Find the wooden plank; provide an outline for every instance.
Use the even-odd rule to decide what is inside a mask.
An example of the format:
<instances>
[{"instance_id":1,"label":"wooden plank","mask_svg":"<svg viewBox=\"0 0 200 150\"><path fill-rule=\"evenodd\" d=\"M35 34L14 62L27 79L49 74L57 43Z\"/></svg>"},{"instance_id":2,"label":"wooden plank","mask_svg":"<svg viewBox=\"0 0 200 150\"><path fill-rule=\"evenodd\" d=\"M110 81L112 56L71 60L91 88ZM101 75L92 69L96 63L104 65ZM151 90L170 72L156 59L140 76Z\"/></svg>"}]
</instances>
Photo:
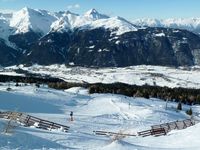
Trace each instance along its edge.
<instances>
[{"instance_id":1,"label":"wooden plank","mask_svg":"<svg viewBox=\"0 0 200 150\"><path fill-rule=\"evenodd\" d=\"M95 134L100 135L116 135L129 136L137 136L135 134L131 134L119 133L114 132L102 131L93 131Z\"/></svg>"},{"instance_id":2,"label":"wooden plank","mask_svg":"<svg viewBox=\"0 0 200 150\"><path fill-rule=\"evenodd\" d=\"M50 125L54 123L54 126L60 127L71 128L69 126L63 125L56 123L55 123L51 121L45 120L35 117L31 116L31 118L37 119L45 123Z\"/></svg>"},{"instance_id":3,"label":"wooden plank","mask_svg":"<svg viewBox=\"0 0 200 150\"><path fill-rule=\"evenodd\" d=\"M138 132L138 135L144 137L152 135L152 130L144 130L146 131L142 131Z\"/></svg>"},{"instance_id":4,"label":"wooden plank","mask_svg":"<svg viewBox=\"0 0 200 150\"><path fill-rule=\"evenodd\" d=\"M158 128L156 129L152 129L152 135L158 135L156 136L161 135L166 135L166 132L164 128Z\"/></svg>"},{"instance_id":5,"label":"wooden plank","mask_svg":"<svg viewBox=\"0 0 200 150\"><path fill-rule=\"evenodd\" d=\"M19 121L21 123L25 124L25 126L32 126L36 123L38 123L38 128L41 128L46 130L51 129L56 129L63 128L65 133L66 132L68 131L70 127L68 126L59 124L51 121L40 119L40 118L29 115L26 115L22 113L14 112L0 112L0 119L1 117L4 118L9 119L10 117L8 116L12 116L12 114L18 115L17 116L17 121Z\"/></svg>"}]
</instances>

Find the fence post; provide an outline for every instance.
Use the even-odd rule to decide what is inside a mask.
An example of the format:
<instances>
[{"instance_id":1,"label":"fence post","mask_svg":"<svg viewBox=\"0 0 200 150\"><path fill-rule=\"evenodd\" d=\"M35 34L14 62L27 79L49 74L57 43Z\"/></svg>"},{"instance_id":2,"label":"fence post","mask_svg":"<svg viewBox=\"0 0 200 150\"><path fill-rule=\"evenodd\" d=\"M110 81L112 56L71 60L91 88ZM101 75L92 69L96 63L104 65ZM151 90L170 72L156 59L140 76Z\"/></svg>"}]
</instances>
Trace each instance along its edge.
<instances>
[{"instance_id":1,"label":"fence post","mask_svg":"<svg viewBox=\"0 0 200 150\"><path fill-rule=\"evenodd\" d=\"M26 120L26 124L27 126L30 119L31 116L28 115L27 117L29 118Z\"/></svg>"},{"instance_id":2,"label":"fence post","mask_svg":"<svg viewBox=\"0 0 200 150\"><path fill-rule=\"evenodd\" d=\"M183 120L184 127L183 125L184 130L186 127L187 129L187 123L186 125L185 120Z\"/></svg>"}]
</instances>

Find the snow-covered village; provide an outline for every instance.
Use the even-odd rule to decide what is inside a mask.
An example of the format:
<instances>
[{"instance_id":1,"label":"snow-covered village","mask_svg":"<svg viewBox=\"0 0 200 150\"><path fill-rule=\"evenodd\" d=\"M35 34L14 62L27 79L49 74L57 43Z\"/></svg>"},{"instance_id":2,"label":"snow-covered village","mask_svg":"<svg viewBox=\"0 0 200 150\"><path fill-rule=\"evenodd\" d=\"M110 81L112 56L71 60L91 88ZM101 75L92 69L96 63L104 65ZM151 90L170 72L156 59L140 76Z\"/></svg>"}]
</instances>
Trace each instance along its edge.
<instances>
[{"instance_id":1,"label":"snow-covered village","mask_svg":"<svg viewBox=\"0 0 200 150\"><path fill-rule=\"evenodd\" d=\"M33 0L0 0L0 150L7 150L142 150L200 150L200 36L200 13L198 7L200 2L196 1L192 3L188 0L177 1L143 0L139 1L129 0L125 2L121 0L99 1L76 0L72 1L60 0L59 4L56 0Z\"/></svg>"}]
</instances>

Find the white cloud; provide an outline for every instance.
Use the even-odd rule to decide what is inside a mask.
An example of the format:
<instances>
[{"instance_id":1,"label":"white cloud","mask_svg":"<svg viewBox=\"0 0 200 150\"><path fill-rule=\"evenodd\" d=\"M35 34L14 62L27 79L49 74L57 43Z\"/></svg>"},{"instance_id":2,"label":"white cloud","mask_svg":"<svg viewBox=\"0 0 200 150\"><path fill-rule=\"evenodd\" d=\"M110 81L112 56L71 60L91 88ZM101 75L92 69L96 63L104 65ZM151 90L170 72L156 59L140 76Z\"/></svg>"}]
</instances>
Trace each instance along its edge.
<instances>
[{"instance_id":1,"label":"white cloud","mask_svg":"<svg viewBox=\"0 0 200 150\"><path fill-rule=\"evenodd\" d=\"M70 9L79 9L80 7L80 5L79 4L76 4L72 5L68 5L67 8Z\"/></svg>"}]
</instances>

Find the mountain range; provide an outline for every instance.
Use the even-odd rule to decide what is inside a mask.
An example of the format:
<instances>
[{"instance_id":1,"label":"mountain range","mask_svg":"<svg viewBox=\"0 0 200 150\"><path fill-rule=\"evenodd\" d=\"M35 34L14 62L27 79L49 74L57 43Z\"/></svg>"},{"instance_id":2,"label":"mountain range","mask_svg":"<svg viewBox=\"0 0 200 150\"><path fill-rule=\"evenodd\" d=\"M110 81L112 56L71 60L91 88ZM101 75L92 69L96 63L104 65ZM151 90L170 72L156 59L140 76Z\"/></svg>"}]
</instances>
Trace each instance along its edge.
<instances>
[{"instance_id":1,"label":"mountain range","mask_svg":"<svg viewBox=\"0 0 200 150\"><path fill-rule=\"evenodd\" d=\"M56 64L61 64L92 67L120 67L145 64L146 65L177 66L185 66L200 65L200 38L198 32L198 21L195 21L196 25L192 26L188 22L188 29L184 26L168 26L160 23L154 24L150 24L152 21L139 20L130 22L121 17L110 17L100 13L96 9L92 9L81 15L76 14L69 11L51 12L44 10L37 10L26 7L12 14L4 14L0 13L0 65L3 66L22 64L30 65L35 64L45 65ZM194 29L195 26L197 30Z\"/></svg>"},{"instance_id":2,"label":"mountain range","mask_svg":"<svg viewBox=\"0 0 200 150\"><path fill-rule=\"evenodd\" d=\"M142 19L136 19L131 22L134 24L136 24L140 26L147 27L159 27L170 28L174 28L186 30L193 32L197 34L200 34L200 18L177 18L161 19L144 18Z\"/></svg>"}]
</instances>

